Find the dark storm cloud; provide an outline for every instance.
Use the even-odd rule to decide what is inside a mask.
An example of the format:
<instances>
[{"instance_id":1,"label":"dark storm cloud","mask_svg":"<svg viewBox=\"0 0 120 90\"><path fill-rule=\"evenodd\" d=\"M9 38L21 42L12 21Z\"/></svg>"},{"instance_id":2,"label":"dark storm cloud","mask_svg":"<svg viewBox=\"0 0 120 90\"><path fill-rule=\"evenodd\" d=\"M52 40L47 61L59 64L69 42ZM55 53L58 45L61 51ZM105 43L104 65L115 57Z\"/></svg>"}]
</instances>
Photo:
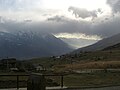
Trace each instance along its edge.
<instances>
[{"instance_id":1,"label":"dark storm cloud","mask_svg":"<svg viewBox=\"0 0 120 90\"><path fill-rule=\"evenodd\" d=\"M51 20L46 19L48 20L45 21L37 22L30 21L32 22L20 22L9 20L2 20L2 22L0 24L0 31L16 32L17 31L27 31L31 30L29 31L39 32L43 32L56 34L61 33L83 33L87 35L96 35L100 36L105 37L111 36L115 34L120 33L120 18L118 17L108 20L105 22L101 23L101 22L93 24L94 23L83 21L79 21L67 19L65 17L61 16L62 17L58 16L60 17L57 16L57 18L51 17ZM59 21L58 19L59 17ZM57 22L58 21L60 22Z\"/></svg>"},{"instance_id":2,"label":"dark storm cloud","mask_svg":"<svg viewBox=\"0 0 120 90\"><path fill-rule=\"evenodd\" d=\"M52 23L54 22L54 33L62 33L66 32L71 33L76 33L74 32L79 33L84 33L88 35L96 35L100 36L104 38L105 37L111 36L115 34L120 33L120 28L119 30L120 26L120 17L116 17L112 18L111 16L111 19L105 18L104 22L100 22L96 23L98 22L93 23L84 21L78 21L66 19L63 19L66 17L62 18L64 17L59 17L59 20L61 20L61 22L65 22L63 24L55 23L57 20L57 18L52 17L54 18L52 22ZM58 29L55 30L55 28L56 28ZM66 20L68 21L65 21Z\"/></svg>"},{"instance_id":3,"label":"dark storm cloud","mask_svg":"<svg viewBox=\"0 0 120 90\"><path fill-rule=\"evenodd\" d=\"M113 13L115 13L120 12L120 0L107 0L107 4L109 4L112 9Z\"/></svg>"},{"instance_id":4,"label":"dark storm cloud","mask_svg":"<svg viewBox=\"0 0 120 90\"><path fill-rule=\"evenodd\" d=\"M69 20L69 19L64 16L60 16L56 15L58 16L54 16L47 19L48 21L52 21L61 22L65 22Z\"/></svg>"},{"instance_id":5,"label":"dark storm cloud","mask_svg":"<svg viewBox=\"0 0 120 90\"><path fill-rule=\"evenodd\" d=\"M92 17L92 19L96 18L98 13L102 14L102 13L101 9L90 11L89 11L85 9L74 7L72 7L72 6L68 8L68 11L71 12L72 10L73 16L74 14L76 18L80 18L84 19L87 18Z\"/></svg>"},{"instance_id":6,"label":"dark storm cloud","mask_svg":"<svg viewBox=\"0 0 120 90\"><path fill-rule=\"evenodd\" d=\"M116 34L120 33L120 17L113 17L115 18L110 17L113 18L108 20L108 18L106 22L99 23L98 25L94 26L95 33L97 34L97 33L102 36L105 37L111 36Z\"/></svg>"}]
</instances>

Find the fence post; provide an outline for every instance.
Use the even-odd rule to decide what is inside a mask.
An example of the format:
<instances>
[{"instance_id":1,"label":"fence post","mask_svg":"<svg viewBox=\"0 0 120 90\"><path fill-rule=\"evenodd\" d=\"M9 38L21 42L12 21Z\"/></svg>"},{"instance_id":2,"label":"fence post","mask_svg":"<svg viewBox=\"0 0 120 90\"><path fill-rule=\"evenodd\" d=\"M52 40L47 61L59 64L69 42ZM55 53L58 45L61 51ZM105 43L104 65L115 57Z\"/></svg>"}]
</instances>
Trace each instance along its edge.
<instances>
[{"instance_id":1,"label":"fence post","mask_svg":"<svg viewBox=\"0 0 120 90\"><path fill-rule=\"evenodd\" d=\"M63 75L61 75L61 86L63 89Z\"/></svg>"},{"instance_id":2,"label":"fence post","mask_svg":"<svg viewBox=\"0 0 120 90\"><path fill-rule=\"evenodd\" d=\"M45 75L39 74L35 73L37 74L34 73L30 75L28 79L27 86L27 90L46 90L46 86L45 81L46 83L44 76Z\"/></svg>"},{"instance_id":3,"label":"fence post","mask_svg":"<svg viewBox=\"0 0 120 90\"><path fill-rule=\"evenodd\" d=\"M17 75L17 90L19 89L19 75Z\"/></svg>"}]
</instances>

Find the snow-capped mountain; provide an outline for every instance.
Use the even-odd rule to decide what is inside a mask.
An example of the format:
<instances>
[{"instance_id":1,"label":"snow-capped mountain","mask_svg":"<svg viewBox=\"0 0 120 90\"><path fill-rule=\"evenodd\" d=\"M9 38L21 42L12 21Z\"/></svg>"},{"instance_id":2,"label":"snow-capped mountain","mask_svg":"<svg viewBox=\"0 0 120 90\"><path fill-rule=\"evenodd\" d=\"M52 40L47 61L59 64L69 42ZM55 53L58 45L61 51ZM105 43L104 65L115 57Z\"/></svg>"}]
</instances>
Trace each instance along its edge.
<instances>
[{"instance_id":1,"label":"snow-capped mountain","mask_svg":"<svg viewBox=\"0 0 120 90\"><path fill-rule=\"evenodd\" d=\"M59 55L67 53L71 51L72 49L72 48L61 40L57 38L51 34L41 33L34 32L28 31L30 32L24 31L23 33L23 31L8 33L10 32L2 32L1 30L0 35L0 58L12 57L19 58L28 58L39 57L48 56Z\"/></svg>"}]
</instances>

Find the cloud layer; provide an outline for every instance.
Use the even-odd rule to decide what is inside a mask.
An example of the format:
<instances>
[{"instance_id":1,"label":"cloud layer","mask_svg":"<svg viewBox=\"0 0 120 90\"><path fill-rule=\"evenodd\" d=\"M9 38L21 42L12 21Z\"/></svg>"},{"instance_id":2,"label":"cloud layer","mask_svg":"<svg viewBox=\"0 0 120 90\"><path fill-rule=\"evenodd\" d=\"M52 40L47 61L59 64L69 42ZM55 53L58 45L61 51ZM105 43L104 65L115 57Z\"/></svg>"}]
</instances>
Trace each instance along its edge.
<instances>
[{"instance_id":1,"label":"cloud layer","mask_svg":"<svg viewBox=\"0 0 120 90\"><path fill-rule=\"evenodd\" d=\"M9 32L18 31L23 31L27 30L43 32L56 34L63 33L70 33L70 34L74 33L78 33L93 36L91 35L96 35L102 37L102 38L114 35L115 34L120 33L120 29L119 31L120 25L120 19L119 17L115 17L108 20L104 22L97 22L95 23L83 21L78 21L66 18L67 17L61 16L56 16L54 17L49 18L45 21L42 21L36 22L29 20L22 22L12 21L14 20L3 19L1 16L0 23L1 21L0 26L0 31L4 31L4 30Z\"/></svg>"},{"instance_id":2,"label":"cloud layer","mask_svg":"<svg viewBox=\"0 0 120 90\"><path fill-rule=\"evenodd\" d=\"M112 9L113 12L115 13L120 12L120 0L107 0L107 4L109 4Z\"/></svg>"}]
</instances>

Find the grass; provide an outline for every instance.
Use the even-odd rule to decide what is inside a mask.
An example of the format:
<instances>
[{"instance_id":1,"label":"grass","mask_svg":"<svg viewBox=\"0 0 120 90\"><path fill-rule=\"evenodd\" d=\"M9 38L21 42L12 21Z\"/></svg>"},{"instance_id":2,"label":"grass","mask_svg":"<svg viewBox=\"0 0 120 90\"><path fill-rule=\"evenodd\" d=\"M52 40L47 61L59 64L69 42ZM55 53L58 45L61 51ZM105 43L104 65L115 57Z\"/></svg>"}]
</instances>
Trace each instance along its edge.
<instances>
[{"instance_id":1,"label":"grass","mask_svg":"<svg viewBox=\"0 0 120 90\"><path fill-rule=\"evenodd\" d=\"M69 56L61 58L53 58L49 57L32 59L28 61L23 61L23 63L26 62L24 63L28 62L34 64L40 64L44 66L45 68L49 69L54 70L54 73L61 73L68 70L72 69L73 70L90 69L108 69L106 68L115 69L120 69L120 50L116 50L114 51L102 51L88 52L82 53L77 55L77 57L73 57ZM113 72L115 73L109 72L92 72L94 73L74 74L70 74L66 76L64 76L64 85L68 87L77 87L92 86L90 87L99 86L120 85L120 72ZM9 81L16 80L16 77L0 77L0 81ZM48 77L49 80L49 78L51 79L59 84L60 84L60 77ZM21 78L20 76L20 81L26 81L27 79L27 77L23 76ZM19 73L6 73L7 74L21 74ZM71 63L71 61L72 60L75 62ZM52 82L50 79L49 82ZM1 74L5 74L5 73L1 73ZM22 73L23 75L26 73ZM2 85L1 83L0 87Z\"/></svg>"},{"instance_id":2,"label":"grass","mask_svg":"<svg viewBox=\"0 0 120 90\"><path fill-rule=\"evenodd\" d=\"M57 59L49 57L45 58L47 57L41 58L32 59L25 61L28 62L29 62L33 64L40 64L47 68L51 68L57 65L60 65L71 64L71 60L72 60L76 63L79 64L77 63L85 62L83 63L87 62L100 61L119 61L120 59L120 50L115 50L111 51L102 51L88 52L84 52L76 55L78 56L76 57L75 58L73 53L73 55L71 53L71 56L69 56L65 57L67 56L60 58L55 58ZM72 56L73 56L72 59L71 57Z\"/></svg>"},{"instance_id":3,"label":"grass","mask_svg":"<svg viewBox=\"0 0 120 90\"><path fill-rule=\"evenodd\" d=\"M112 85L120 85L120 76L119 78L120 74L120 73L92 73L90 74L75 74L69 75L64 77L64 85L70 87L74 87L89 86L101 86L104 85L102 86L109 85L107 86Z\"/></svg>"},{"instance_id":4,"label":"grass","mask_svg":"<svg viewBox=\"0 0 120 90\"><path fill-rule=\"evenodd\" d=\"M82 74L71 74L64 76L64 86L69 87L97 87L101 86L99 87L104 86L113 86L120 85L120 79L119 75L120 77L120 72L110 73L112 72L98 72L96 73L88 73L84 74L86 73ZM48 77L50 78L59 84L60 84L61 81L59 80L61 80L60 77Z\"/></svg>"},{"instance_id":5,"label":"grass","mask_svg":"<svg viewBox=\"0 0 120 90\"><path fill-rule=\"evenodd\" d=\"M64 86L71 87L87 87L85 86L90 87L103 86L120 85L120 72L113 72L115 73L111 72L92 72L94 73L75 74L71 74L64 76ZM4 88L8 86L9 87L16 87L16 77L8 77L2 76L4 77L0 77L0 88L1 88L5 87ZM61 81L61 78L57 76L56 77L52 77L53 76L49 77L45 77L49 79L49 81L50 82L56 82L57 85L57 82L59 86ZM26 83L28 82L26 82L28 77L24 76L22 76L19 78L20 82L20 86L23 87L25 85L26 87ZM50 80L51 78L53 81ZM10 85L7 85L8 84Z\"/></svg>"},{"instance_id":6,"label":"grass","mask_svg":"<svg viewBox=\"0 0 120 90\"><path fill-rule=\"evenodd\" d=\"M0 76L0 88L16 88L17 84L17 76ZM19 87L27 87L27 84L28 76L19 76ZM2 75L26 75L26 73L0 73Z\"/></svg>"},{"instance_id":7,"label":"grass","mask_svg":"<svg viewBox=\"0 0 120 90\"><path fill-rule=\"evenodd\" d=\"M1 76L0 79L0 81L4 81L15 80L16 82L17 78L18 77L12 76ZM28 77L29 76L19 76L19 81L27 81Z\"/></svg>"}]
</instances>

